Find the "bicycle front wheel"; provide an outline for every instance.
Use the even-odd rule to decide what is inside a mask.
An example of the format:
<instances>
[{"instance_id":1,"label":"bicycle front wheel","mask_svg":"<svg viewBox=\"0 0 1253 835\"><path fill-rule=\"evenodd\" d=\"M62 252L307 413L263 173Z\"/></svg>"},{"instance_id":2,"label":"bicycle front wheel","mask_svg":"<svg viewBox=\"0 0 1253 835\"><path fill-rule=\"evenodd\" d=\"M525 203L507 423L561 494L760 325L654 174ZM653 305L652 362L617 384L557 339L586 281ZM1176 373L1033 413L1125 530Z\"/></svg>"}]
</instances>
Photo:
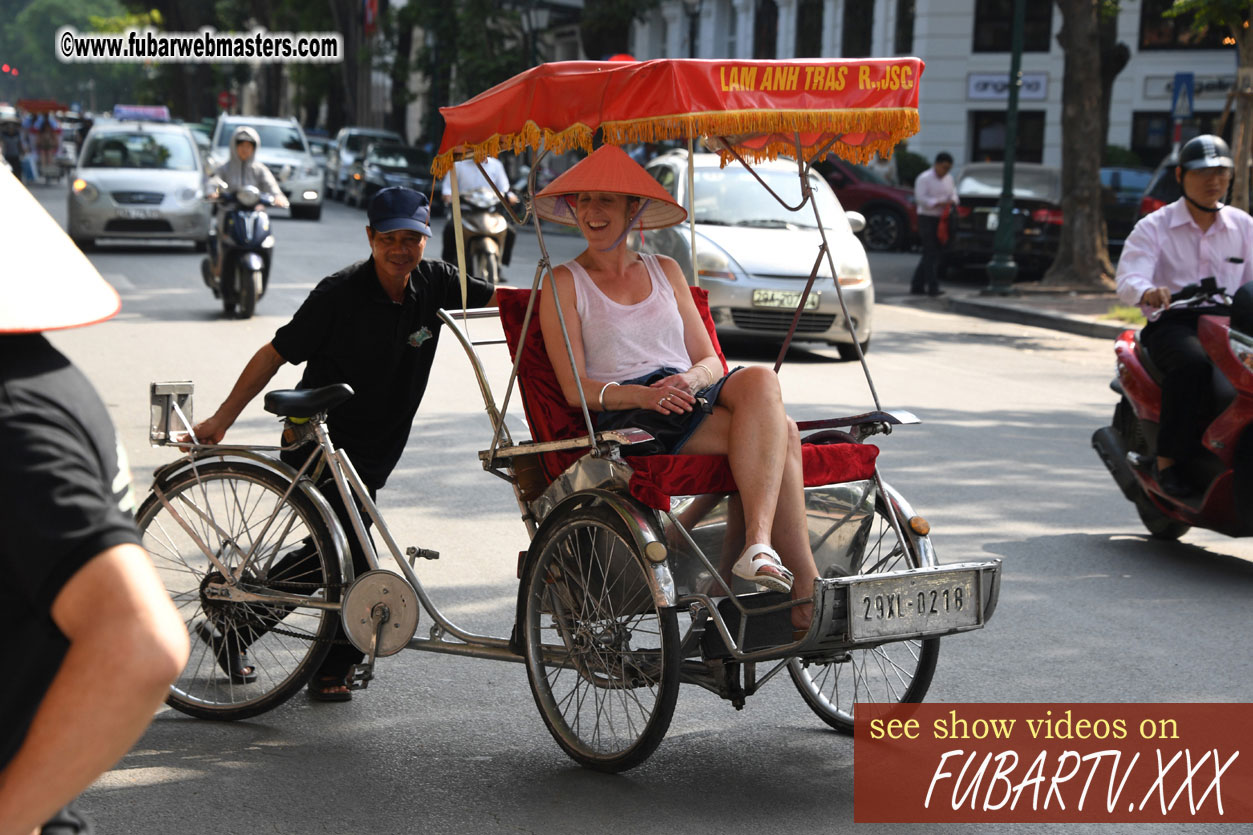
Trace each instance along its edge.
<instances>
[{"instance_id":1,"label":"bicycle front wheel","mask_svg":"<svg viewBox=\"0 0 1253 835\"><path fill-rule=\"evenodd\" d=\"M563 514L534 545L537 551L523 576L526 592L523 633L528 676L535 701L553 737L570 757L586 767L617 773L640 764L655 750L669 726L677 699L680 661L676 611L657 607L646 579L644 559L620 521L609 509L592 507Z\"/></svg>"},{"instance_id":2,"label":"bicycle front wheel","mask_svg":"<svg viewBox=\"0 0 1253 835\"><path fill-rule=\"evenodd\" d=\"M242 589L261 595L271 592L300 595L318 603L339 602L341 590L330 532L314 504L301 492L280 475L256 464L221 461L194 465L163 488L164 502L155 492L147 497L137 516L137 524L162 581L182 615L191 636L192 649L185 669L172 685L166 702L179 711L202 718L232 720L258 715L284 702L307 682L328 651L340 613L302 605L224 600L232 579Z\"/></svg>"},{"instance_id":3,"label":"bicycle front wheel","mask_svg":"<svg viewBox=\"0 0 1253 835\"><path fill-rule=\"evenodd\" d=\"M851 650L829 661L789 660L789 672L797 689L811 709L825 722L839 732L853 733L853 715L855 702L912 703L923 700L932 680L938 658L940 638L891 642L867 649ZM891 524L889 503L880 495L876 500L873 519L860 560L852 566L855 574L877 574L920 567L920 561L909 543L900 538Z\"/></svg>"}]
</instances>

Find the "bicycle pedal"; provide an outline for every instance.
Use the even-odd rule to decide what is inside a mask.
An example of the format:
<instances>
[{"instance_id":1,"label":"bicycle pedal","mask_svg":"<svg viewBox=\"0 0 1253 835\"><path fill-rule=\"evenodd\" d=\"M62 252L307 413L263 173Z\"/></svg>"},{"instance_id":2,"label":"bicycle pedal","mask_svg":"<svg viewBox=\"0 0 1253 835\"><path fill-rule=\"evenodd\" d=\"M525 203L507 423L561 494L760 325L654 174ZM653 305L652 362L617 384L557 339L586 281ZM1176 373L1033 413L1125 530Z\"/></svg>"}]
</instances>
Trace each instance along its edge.
<instances>
[{"instance_id":1,"label":"bicycle pedal","mask_svg":"<svg viewBox=\"0 0 1253 835\"><path fill-rule=\"evenodd\" d=\"M352 666L349 671L350 680L347 686L349 690L364 690L368 688L368 684L374 677L372 664L358 664Z\"/></svg>"},{"instance_id":2,"label":"bicycle pedal","mask_svg":"<svg viewBox=\"0 0 1253 835\"><path fill-rule=\"evenodd\" d=\"M413 566L418 558L429 560L438 560L440 555L439 552L431 549L419 548L415 546L411 546L406 549L406 555L409 559L410 565Z\"/></svg>"}]
</instances>

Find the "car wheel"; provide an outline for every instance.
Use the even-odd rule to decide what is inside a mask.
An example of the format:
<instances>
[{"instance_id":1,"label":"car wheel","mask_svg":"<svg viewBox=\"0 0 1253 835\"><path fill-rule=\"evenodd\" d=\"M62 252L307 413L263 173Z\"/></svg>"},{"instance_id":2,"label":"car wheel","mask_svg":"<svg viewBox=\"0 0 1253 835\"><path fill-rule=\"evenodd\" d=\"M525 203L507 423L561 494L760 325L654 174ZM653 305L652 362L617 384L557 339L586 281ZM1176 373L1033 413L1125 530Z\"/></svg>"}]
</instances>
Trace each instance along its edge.
<instances>
[{"instance_id":1,"label":"car wheel","mask_svg":"<svg viewBox=\"0 0 1253 835\"><path fill-rule=\"evenodd\" d=\"M847 362L858 361L858 357L857 346L850 343L836 343L836 348L838 352L840 359ZM868 338L860 343L861 351L863 355L868 352L870 344L870 339Z\"/></svg>"},{"instance_id":2,"label":"car wheel","mask_svg":"<svg viewBox=\"0 0 1253 835\"><path fill-rule=\"evenodd\" d=\"M867 249L877 251L896 251L904 248L907 238L907 224L903 215L892 209L879 207L865 212L865 229L863 233Z\"/></svg>"}]
</instances>

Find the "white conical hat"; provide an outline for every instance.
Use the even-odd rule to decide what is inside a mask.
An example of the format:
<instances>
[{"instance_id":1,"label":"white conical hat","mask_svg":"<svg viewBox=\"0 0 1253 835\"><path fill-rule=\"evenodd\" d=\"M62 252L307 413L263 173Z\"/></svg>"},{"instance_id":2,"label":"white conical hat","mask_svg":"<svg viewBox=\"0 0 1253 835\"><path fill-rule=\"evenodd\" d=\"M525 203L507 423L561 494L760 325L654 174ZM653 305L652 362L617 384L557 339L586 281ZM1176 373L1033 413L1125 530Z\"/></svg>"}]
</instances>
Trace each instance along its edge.
<instances>
[{"instance_id":1,"label":"white conical hat","mask_svg":"<svg viewBox=\"0 0 1253 835\"><path fill-rule=\"evenodd\" d=\"M9 171L0 171L0 283L0 333L24 333L69 328L104 321L116 314L121 306L120 297L28 190Z\"/></svg>"}]
</instances>

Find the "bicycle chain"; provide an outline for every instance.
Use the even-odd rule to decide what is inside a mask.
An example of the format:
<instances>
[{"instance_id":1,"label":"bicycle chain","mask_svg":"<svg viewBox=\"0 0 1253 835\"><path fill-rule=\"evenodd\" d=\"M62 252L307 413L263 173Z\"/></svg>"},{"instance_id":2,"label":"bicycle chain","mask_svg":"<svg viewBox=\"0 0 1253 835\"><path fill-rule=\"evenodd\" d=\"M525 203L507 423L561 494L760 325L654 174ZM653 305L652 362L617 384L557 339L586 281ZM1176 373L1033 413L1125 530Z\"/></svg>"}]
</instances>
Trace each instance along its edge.
<instances>
[{"instance_id":1,"label":"bicycle chain","mask_svg":"<svg viewBox=\"0 0 1253 835\"><path fill-rule=\"evenodd\" d=\"M281 591L306 592L313 592L319 589L334 590L341 590L348 587L342 583L324 583L285 581L267 581L263 587ZM352 642L344 638L321 638L308 634L280 628L276 626L267 630L268 633L291 637L317 644L328 644L334 646L352 646ZM250 603L245 605L253 606L266 604Z\"/></svg>"}]
</instances>

